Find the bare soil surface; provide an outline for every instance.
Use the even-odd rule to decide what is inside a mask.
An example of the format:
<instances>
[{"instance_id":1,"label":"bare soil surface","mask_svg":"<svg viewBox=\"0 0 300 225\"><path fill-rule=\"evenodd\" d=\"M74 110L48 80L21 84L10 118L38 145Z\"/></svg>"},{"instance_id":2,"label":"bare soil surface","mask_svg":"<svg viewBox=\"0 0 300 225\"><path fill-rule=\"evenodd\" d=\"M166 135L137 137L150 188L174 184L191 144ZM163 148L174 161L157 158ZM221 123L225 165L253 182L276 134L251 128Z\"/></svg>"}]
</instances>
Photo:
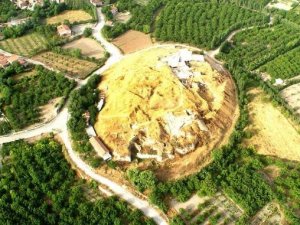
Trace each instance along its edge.
<instances>
[{"instance_id":1,"label":"bare soil surface","mask_svg":"<svg viewBox=\"0 0 300 225\"><path fill-rule=\"evenodd\" d=\"M105 51L103 47L95 40L90 38L81 38L79 39L68 43L63 46L64 49L80 49L82 54L85 56L93 58L91 57L93 57L97 59L104 57Z\"/></svg>"},{"instance_id":2,"label":"bare soil surface","mask_svg":"<svg viewBox=\"0 0 300 225\"><path fill-rule=\"evenodd\" d=\"M92 16L86 12L82 10L67 10L58 15L53 17L51 17L46 20L47 24L58 24L62 23L66 20L68 20L70 23L87 21L92 19Z\"/></svg>"},{"instance_id":3,"label":"bare soil surface","mask_svg":"<svg viewBox=\"0 0 300 225\"><path fill-rule=\"evenodd\" d=\"M254 89L250 91L251 100L249 106L251 125L247 128L253 135L251 138L245 141L245 145L251 145L255 147L259 154L275 156L281 158L291 160L295 160L300 161L300 135L295 124L285 117L279 109L272 105L272 104L265 94L259 89Z\"/></svg>"},{"instance_id":4,"label":"bare soil surface","mask_svg":"<svg viewBox=\"0 0 300 225\"><path fill-rule=\"evenodd\" d=\"M290 86L281 91L281 95L285 100L295 111L299 116L300 114L300 83L298 83Z\"/></svg>"},{"instance_id":5,"label":"bare soil surface","mask_svg":"<svg viewBox=\"0 0 300 225\"><path fill-rule=\"evenodd\" d=\"M124 53L125 54L132 53L145 48L152 46L153 44L151 40L150 35L147 35L141 32L132 30L127 31L127 32L113 40L112 43L122 50Z\"/></svg>"}]
</instances>

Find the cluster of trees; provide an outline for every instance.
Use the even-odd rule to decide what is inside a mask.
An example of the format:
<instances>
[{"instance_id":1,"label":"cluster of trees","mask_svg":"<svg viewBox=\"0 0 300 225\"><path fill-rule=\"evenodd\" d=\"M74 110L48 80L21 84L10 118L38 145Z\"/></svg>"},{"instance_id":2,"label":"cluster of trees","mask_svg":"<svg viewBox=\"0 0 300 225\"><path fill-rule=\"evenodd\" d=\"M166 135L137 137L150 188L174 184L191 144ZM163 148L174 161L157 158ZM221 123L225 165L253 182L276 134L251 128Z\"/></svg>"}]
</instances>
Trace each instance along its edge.
<instances>
[{"instance_id":1,"label":"cluster of trees","mask_svg":"<svg viewBox=\"0 0 300 225\"><path fill-rule=\"evenodd\" d=\"M146 33L151 33L151 27L154 21L157 12L163 5L163 0L151 0L145 5L139 5L136 0L117 0L117 6L120 11L130 11L132 16L130 20L126 24L118 22L115 23L113 27L109 26L105 26L103 31L106 37L110 38L114 38L120 35L129 29L134 29ZM111 13L107 9L102 10L108 18L112 17Z\"/></svg>"},{"instance_id":2,"label":"cluster of trees","mask_svg":"<svg viewBox=\"0 0 300 225\"><path fill-rule=\"evenodd\" d=\"M233 43L226 43L221 50L220 58L227 62L233 62L237 65L241 66L248 70L254 70L258 68L266 63L279 56L294 48L300 44L299 33L299 28L288 23L283 23L275 26L262 28L255 28L240 32L241 33L236 34L233 40Z\"/></svg>"},{"instance_id":3,"label":"cluster of trees","mask_svg":"<svg viewBox=\"0 0 300 225\"><path fill-rule=\"evenodd\" d=\"M300 220L298 211L300 207L300 192L299 194L300 186L300 164L296 162L296 165L286 166L287 163L283 162L285 163L281 163L281 167L280 176L277 177L274 181L275 187L276 185L275 191L277 198L284 206L285 214L291 224L300 224ZM282 165L284 165L283 169Z\"/></svg>"},{"instance_id":4,"label":"cluster of trees","mask_svg":"<svg viewBox=\"0 0 300 225\"><path fill-rule=\"evenodd\" d=\"M260 13L236 6L235 4L210 2L185 2L173 0L166 5L161 12L155 25L155 30L154 34L157 39L163 41L173 41L190 44L208 49L212 49L220 45L232 31L236 30L243 27L266 23L269 19L269 18Z\"/></svg>"},{"instance_id":5,"label":"cluster of trees","mask_svg":"<svg viewBox=\"0 0 300 225\"><path fill-rule=\"evenodd\" d=\"M52 139L43 139L35 143L30 144L23 141L19 141L4 145L1 152L3 159L3 166L0 170L1 171L0 182L0 224L33 224L78 225L85 224L89 225L106 224L155 225L153 221L146 218L140 211L131 209L125 202L121 201L115 197L106 198L102 198L95 201L91 201L86 198L85 193L88 186L84 180L77 178L75 173L65 159L62 150L62 146Z\"/></svg>"},{"instance_id":6,"label":"cluster of trees","mask_svg":"<svg viewBox=\"0 0 300 225\"><path fill-rule=\"evenodd\" d=\"M295 76L300 74L300 67L299 63L300 57L300 48L298 47L282 55L279 55L278 57L264 65L260 68L260 71L265 72L266 72L274 78L279 78L286 79L291 78Z\"/></svg>"},{"instance_id":7,"label":"cluster of trees","mask_svg":"<svg viewBox=\"0 0 300 225\"><path fill-rule=\"evenodd\" d=\"M262 10L268 3L272 1L273 0L228 0L219 0L219 2L230 2L235 4L239 6L245 7L258 10Z\"/></svg>"},{"instance_id":8,"label":"cluster of trees","mask_svg":"<svg viewBox=\"0 0 300 225\"><path fill-rule=\"evenodd\" d=\"M148 170L141 171L138 169L131 169L127 171L127 175L129 179L133 184L133 185L137 187L139 191L143 192L144 190L154 188L158 181L155 175L152 171Z\"/></svg>"},{"instance_id":9,"label":"cluster of trees","mask_svg":"<svg viewBox=\"0 0 300 225\"><path fill-rule=\"evenodd\" d=\"M69 80L62 75L45 69L39 65L35 69L35 75L28 77L21 78L20 80L14 80L12 76L22 73L25 70L22 66L16 63L3 70L0 71L0 84L2 88L0 102L1 106L13 129L20 129L39 121L40 112L38 107L47 104L50 100L54 98L68 95L70 91L74 88L75 82Z\"/></svg>"},{"instance_id":10,"label":"cluster of trees","mask_svg":"<svg viewBox=\"0 0 300 225\"><path fill-rule=\"evenodd\" d=\"M6 22L12 18L15 17L20 16L24 17L29 13L26 11L22 11L17 9L15 5L9 0L1 0L0 3L0 23L2 23Z\"/></svg>"},{"instance_id":11,"label":"cluster of trees","mask_svg":"<svg viewBox=\"0 0 300 225\"><path fill-rule=\"evenodd\" d=\"M83 115L87 110L90 114L90 120L89 122L92 126L96 121L96 119L98 112L96 105L99 100L99 91L97 88L100 81L100 76L94 75L88 80L87 84L79 89L72 92L70 96L70 101L68 107L71 116L68 122L68 128L70 132L73 143L74 149L80 153L83 154L83 158L87 160L92 167L97 167L101 164L102 160L100 157L96 156L93 148L89 142L89 138L85 130L86 126L86 120Z\"/></svg>"}]
</instances>

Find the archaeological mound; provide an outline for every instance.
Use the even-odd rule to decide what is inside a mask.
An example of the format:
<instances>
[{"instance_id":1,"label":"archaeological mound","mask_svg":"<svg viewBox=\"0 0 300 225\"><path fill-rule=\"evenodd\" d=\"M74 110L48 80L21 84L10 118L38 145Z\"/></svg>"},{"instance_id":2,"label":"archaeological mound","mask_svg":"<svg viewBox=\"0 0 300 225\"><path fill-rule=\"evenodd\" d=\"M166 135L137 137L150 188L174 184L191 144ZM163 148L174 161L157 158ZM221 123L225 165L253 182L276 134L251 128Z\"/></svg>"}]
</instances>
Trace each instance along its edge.
<instances>
[{"instance_id":1,"label":"archaeological mound","mask_svg":"<svg viewBox=\"0 0 300 225\"><path fill-rule=\"evenodd\" d=\"M179 155L184 155L194 151L206 151L215 143L221 142L224 135L231 125L234 112L236 108L235 88L230 76L224 71L220 65L212 63L210 59L198 53L188 49L172 46L168 47L164 46L145 50L129 55L104 73L99 88L105 103L98 115L95 130L101 141L106 145L113 156L113 160L129 161L135 158L153 158L159 160L167 159Z\"/></svg>"}]
</instances>

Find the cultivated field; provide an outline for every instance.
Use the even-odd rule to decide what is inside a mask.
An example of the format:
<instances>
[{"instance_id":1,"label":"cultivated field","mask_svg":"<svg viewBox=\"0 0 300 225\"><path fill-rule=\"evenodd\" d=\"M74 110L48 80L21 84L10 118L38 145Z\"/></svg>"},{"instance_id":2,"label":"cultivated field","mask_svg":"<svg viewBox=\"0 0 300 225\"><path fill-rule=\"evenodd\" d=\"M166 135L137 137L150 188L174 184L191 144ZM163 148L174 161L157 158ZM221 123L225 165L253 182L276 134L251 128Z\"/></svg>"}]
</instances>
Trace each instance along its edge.
<instances>
[{"instance_id":1,"label":"cultivated field","mask_svg":"<svg viewBox=\"0 0 300 225\"><path fill-rule=\"evenodd\" d=\"M118 47L126 54L138 51L139 50L146 48L152 45L152 42L150 36L138 31L131 30L129 31L128 31L124 34L113 40L113 44L114 44Z\"/></svg>"},{"instance_id":2,"label":"cultivated field","mask_svg":"<svg viewBox=\"0 0 300 225\"><path fill-rule=\"evenodd\" d=\"M184 220L186 225L211 224L219 225L224 224L234 224L243 214L243 212L236 204L221 193L217 193L217 194L211 197L205 197L203 198L194 196L192 199L199 199L199 202L189 202L188 204L184 203L180 203L174 206L175 210L180 214L181 218Z\"/></svg>"},{"instance_id":3,"label":"cultivated field","mask_svg":"<svg viewBox=\"0 0 300 225\"><path fill-rule=\"evenodd\" d=\"M31 56L36 54L46 49L47 47L47 40L42 36L36 33L32 33L18 38L13 38L2 41L0 41L0 48L8 52L24 56Z\"/></svg>"},{"instance_id":4,"label":"cultivated field","mask_svg":"<svg viewBox=\"0 0 300 225\"><path fill-rule=\"evenodd\" d=\"M97 64L85 60L81 60L73 57L62 55L51 52L44 52L34 57L33 59L41 62L52 68L56 69L73 77L83 79L90 74L96 69L97 69Z\"/></svg>"},{"instance_id":5,"label":"cultivated field","mask_svg":"<svg viewBox=\"0 0 300 225\"><path fill-rule=\"evenodd\" d=\"M272 105L269 99L263 94L261 90L255 89L250 92L252 98L249 107L250 116L251 124L248 129L253 135L251 138L245 141L245 144L255 147L259 154L270 155L275 156L286 159L292 160L296 160L300 161L300 135L297 130L289 120L283 115L279 109Z\"/></svg>"},{"instance_id":6,"label":"cultivated field","mask_svg":"<svg viewBox=\"0 0 300 225\"><path fill-rule=\"evenodd\" d=\"M93 57L97 59L104 57L105 50L103 48L96 40L89 38L81 38L81 39L70 42L63 46L64 49L80 49L82 54L85 56L93 58L91 57Z\"/></svg>"},{"instance_id":7,"label":"cultivated field","mask_svg":"<svg viewBox=\"0 0 300 225\"><path fill-rule=\"evenodd\" d=\"M62 13L58 15L47 19L46 22L48 24L57 24L62 23L66 20L70 21L70 23L79 22L83 22L88 21L92 19L92 16L86 12L82 10L67 10Z\"/></svg>"},{"instance_id":8,"label":"cultivated field","mask_svg":"<svg viewBox=\"0 0 300 225\"><path fill-rule=\"evenodd\" d=\"M300 83L289 86L290 87L285 88L282 92L281 90L281 95L290 106L294 109L296 113L300 115Z\"/></svg>"},{"instance_id":9,"label":"cultivated field","mask_svg":"<svg viewBox=\"0 0 300 225\"><path fill-rule=\"evenodd\" d=\"M299 63L300 57L300 47L298 47L284 54L279 55L279 56L266 64L260 68L260 71L265 72L274 78L278 78L287 79L292 78L300 74L300 67Z\"/></svg>"}]
</instances>

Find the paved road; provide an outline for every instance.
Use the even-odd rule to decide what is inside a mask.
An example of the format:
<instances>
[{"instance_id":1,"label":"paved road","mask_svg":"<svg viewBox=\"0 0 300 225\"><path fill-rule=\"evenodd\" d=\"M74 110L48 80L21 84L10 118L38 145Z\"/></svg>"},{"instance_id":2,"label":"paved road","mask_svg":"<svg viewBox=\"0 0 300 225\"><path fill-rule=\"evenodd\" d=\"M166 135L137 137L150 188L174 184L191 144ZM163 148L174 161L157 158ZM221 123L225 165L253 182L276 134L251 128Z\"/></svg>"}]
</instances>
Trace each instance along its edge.
<instances>
[{"instance_id":1,"label":"paved road","mask_svg":"<svg viewBox=\"0 0 300 225\"><path fill-rule=\"evenodd\" d=\"M44 133L54 132L59 133L66 147L70 157L77 167L81 170L87 175L96 181L100 183L109 187L112 192L136 208L140 209L146 216L153 219L157 224L162 225L167 225L166 219L161 216L160 211L152 206L146 201L135 196L129 191L125 189L120 185L98 174L78 156L76 152L73 150L69 136L67 126L67 121L69 116L68 109L65 107L58 115L57 117L47 124L43 124L39 127L29 130L22 131L5 136L0 136L0 145L6 143L22 139L26 139L40 135ZM101 31L105 23L103 14L102 14L100 9L97 9L99 22L94 28L93 35L105 48L109 52L111 56L107 61L106 64L95 72L96 74L100 74L111 66L118 61L123 58L120 50L110 43L102 36ZM87 82L88 78L78 83L80 87ZM32 63L39 64L35 61L32 61Z\"/></svg>"}]
</instances>

